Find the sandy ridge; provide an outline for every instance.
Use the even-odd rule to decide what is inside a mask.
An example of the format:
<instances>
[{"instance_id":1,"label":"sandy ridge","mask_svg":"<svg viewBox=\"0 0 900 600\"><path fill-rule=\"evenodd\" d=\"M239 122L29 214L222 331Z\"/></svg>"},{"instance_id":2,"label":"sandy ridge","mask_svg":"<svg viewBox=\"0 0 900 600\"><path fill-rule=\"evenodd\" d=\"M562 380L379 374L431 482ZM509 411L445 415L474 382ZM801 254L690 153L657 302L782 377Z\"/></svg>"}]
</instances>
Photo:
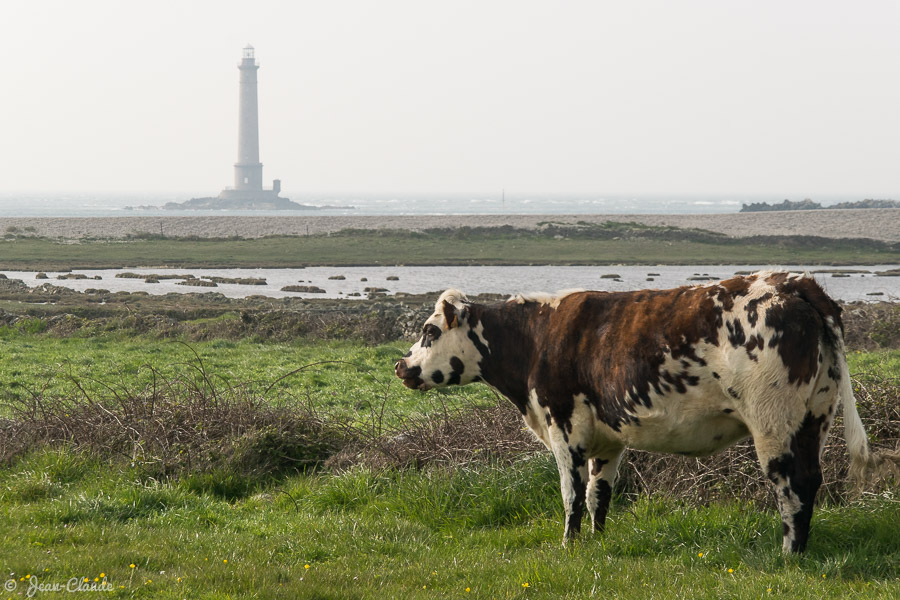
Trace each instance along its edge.
<instances>
[{"instance_id":1,"label":"sandy ridge","mask_svg":"<svg viewBox=\"0 0 900 600\"><path fill-rule=\"evenodd\" d=\"M722 233L732 237L760 235L813 235L831 238L867 238L900 243L900 209L858 209L826 210L752 213L665 215L480 215L352 216L297 216L290 214L282 216L200 216L56 218L0 218L0 235L16 231L52 238L75 239L86 237L120 238L139 233L162 234L169 236L227 237L236 236L254 238L270 235L299 235L328 233L350 228L421 230L434 227L485 226L511 225L520 228L535 228L540 222L575 223L579 221L598 223L609 221L638 223L655 226L693 227Z\"/></svg>"}]
</instances>

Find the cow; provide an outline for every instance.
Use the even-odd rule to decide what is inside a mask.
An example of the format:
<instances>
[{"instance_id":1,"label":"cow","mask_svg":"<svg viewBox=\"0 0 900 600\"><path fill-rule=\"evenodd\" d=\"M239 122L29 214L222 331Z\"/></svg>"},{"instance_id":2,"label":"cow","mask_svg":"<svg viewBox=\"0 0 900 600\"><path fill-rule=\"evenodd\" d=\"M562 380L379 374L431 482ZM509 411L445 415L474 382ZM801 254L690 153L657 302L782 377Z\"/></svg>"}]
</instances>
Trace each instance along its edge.
<instances>
[{"instance_id":1,"label":"cow","mask_svg":"<svg viewBox=\"0 0 900 600\"><path fill-rule=\"evenodd\" d=\"M560 476L565 515L563 545L569 545L579 534L585 504L595 532L602 532L623 450L630 448L696 457L709 455L751 436L763 472L772 483L783 525L783 552L802 552L807 544L815 495L822 481L820 456L839 401L843 404L845 435L851 459L850 475L861 483L872 470L899 460L896 455L870 453L862 423L857 412L845 354L841 309L810 276L779 271L765 271L713 283L672 289L623 292L569 291L554 294L515 295L507 301L489 305L470 302L463 293L452 288L442 293L417 342L395 365L395 373L407 388L422 390L482 381L510 400L520 411L528 427L554 455Z\"/></svg>"}]
</instances>

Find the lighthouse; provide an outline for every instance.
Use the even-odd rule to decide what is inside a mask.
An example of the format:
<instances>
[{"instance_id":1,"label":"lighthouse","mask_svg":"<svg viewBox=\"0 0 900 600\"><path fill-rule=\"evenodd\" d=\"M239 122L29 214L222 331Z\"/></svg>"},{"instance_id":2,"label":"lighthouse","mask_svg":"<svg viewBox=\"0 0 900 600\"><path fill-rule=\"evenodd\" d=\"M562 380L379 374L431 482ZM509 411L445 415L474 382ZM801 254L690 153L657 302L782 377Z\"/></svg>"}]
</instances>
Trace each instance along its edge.
<instances>
[{"instance_id":1,"label":"lighthouse","mask_svg":"<svg viewBox=\"0 0 900 600\"><path fill-rule=\"evenodd\" d=\"M235 208L270 208L272 203L283 203L286 199L279 197L281 180L274 180L272 189L263 189L262 166L259 155L259 118L257 73L259 65L255 57L255 48L249 44L243 48L241 61L238 65L239 75L238 153L237 161L234 165L234 186L225 189L219 194L218 199L239 203Z\"/></svg>"},{"instance_id":2,"label":"lighthouse","mask_svg":"<svg viewBox=\"0 0 900 600\"><path fill-rule=\"evenodd\" d=\"M248 191L262 191L262 165L259 160L259 154L257 73L259 66L255 58L255 49L249 44L242 50L242 59L238 67L240 73L239 86L238 159L234 166L235 170L235 190Z\"/></svg>"}]
</instances>

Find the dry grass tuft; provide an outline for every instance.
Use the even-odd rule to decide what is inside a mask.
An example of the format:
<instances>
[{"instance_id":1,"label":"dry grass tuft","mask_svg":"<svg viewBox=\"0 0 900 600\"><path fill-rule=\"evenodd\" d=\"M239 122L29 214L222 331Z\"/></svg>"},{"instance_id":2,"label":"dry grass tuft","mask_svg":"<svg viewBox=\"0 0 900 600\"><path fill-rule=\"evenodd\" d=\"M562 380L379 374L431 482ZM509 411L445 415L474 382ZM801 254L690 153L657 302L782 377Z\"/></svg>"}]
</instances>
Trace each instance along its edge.
<instances>
[{"instance_id":1,"label":"dry grass tuft","mask_svg":"<svg viewBox=\"0 0 900 600\"><path fill-rule=\"evenodd\" d=\"M198 356L181 377L167 379L155 372L144 389L130 390L104 384L100 396L91 392L79 381L72 378L73 393L64 398L46 398L40 391L14 404L15 418L0 420L0 462L8 464L26 453L44 447L63 446L131 465L147 476L169 477L237 478L252 484L271 478L319 468L337 472L358 465L375 470L398 469L460 468L483 462L510 463L526 453L545 452L510 403L500 398L493 407L452 406L439 402L428 416L386 419L387 388L378 408L360 423L320 412L307 397L276 408L261 385L230 386L208 374ZM631 450L625 457L617 490L627 496L658 492L696 505L736 498L769 504L772 493L758 466L752 444L744 442L722 453L701 460ZM863 373L853 378L859 410L874 449L893 450L900 438L900 381ZM843 502L851 494L841 418L837 419L823 456L824 484L819 497Z\"/></svg>"}]
</instances>

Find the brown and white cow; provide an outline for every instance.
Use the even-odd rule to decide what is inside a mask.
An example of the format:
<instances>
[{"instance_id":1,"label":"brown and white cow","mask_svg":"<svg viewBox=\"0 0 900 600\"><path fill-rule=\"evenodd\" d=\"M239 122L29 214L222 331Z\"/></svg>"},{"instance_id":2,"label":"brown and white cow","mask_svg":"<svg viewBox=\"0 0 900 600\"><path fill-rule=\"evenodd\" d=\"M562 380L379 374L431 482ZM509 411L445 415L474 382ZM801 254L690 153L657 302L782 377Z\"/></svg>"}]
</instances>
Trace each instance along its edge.
<instances>
[{"instance_id":1,"label":"brown and white cow","mask_svg":"<svg viewBox=\"0 0 900 600\"><path fill-rule=\"evenodd\" d=\"M496 305L471 304L459 290L444 291L423 328L422 337L394 367L405 386L419 390L484 381L516 404L528 426L554 454L559 471L566 516L564 544L577 536L586 503L596 532L603 529L617 470L625 448L698 456L709 455L751 435L764 473L772 482L783 523L783 551L796 553L806 548L815 494L821 483L820 455L838 402L842 402L853 476L860 480L884 458L870 453L854 399L845 356L841 310L810 276L768 271L702 286L617 293L581 291L549 295L517 296Z\"/></svg>"}]
</instances>

